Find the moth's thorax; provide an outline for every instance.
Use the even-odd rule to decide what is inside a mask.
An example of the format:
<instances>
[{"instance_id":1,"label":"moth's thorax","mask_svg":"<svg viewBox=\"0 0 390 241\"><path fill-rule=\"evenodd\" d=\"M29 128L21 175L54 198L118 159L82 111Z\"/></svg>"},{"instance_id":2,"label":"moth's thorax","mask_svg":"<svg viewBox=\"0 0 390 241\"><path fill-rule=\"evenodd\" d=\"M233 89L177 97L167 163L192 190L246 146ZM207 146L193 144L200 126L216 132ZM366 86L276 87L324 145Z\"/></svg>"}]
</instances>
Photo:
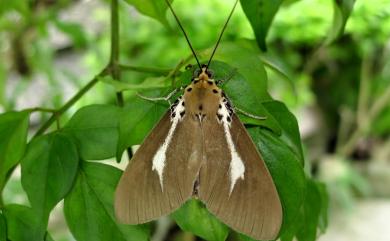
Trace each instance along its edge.
<instances>
[{"instance_id":1,"label":"moth's thorax","mask_svg":"<svg viewBox=\"0 0 390 241\"><path fill-rule=\"evenodd\" d=\"M217 112L219 104L222 97L222 90L215 84L214 80L207 77L203 77L200 73L199 78L195 78L191 84L185 89L184 98L186 109L189 113L203 116L203 118L209 115L213 115L214 117Z\"/></svg>"}]
</instances>

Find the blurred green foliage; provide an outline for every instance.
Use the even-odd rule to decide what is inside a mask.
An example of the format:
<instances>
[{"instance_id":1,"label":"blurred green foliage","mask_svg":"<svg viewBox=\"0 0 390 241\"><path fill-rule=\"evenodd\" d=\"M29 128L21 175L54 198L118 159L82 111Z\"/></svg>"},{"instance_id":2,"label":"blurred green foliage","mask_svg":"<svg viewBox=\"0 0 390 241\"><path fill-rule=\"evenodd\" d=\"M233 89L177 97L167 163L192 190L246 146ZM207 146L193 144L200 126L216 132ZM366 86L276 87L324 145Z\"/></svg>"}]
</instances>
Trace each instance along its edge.
<instances>
[{"instance_id":1,"label":"blurred green foliage","mask_svg":"<svg viewBox=\"0 0 390 241\"><path fill-rule=\"evenodd\" d=\"M86 162L116 157L119 162L127 148L140 143L168 107L164 102L153 103L141 99L134 94L139 91L146 96L160 96L170 92L171 88L189 83L193 69L185 70L184 65L194 63L187 45L172 15L164 13L167 8L163 0L153 1L127 0L119 2L119 41L115 43L119 50L118 64L110 62L111 31L118 31L110 22L111 1L37 0L0 0L0 107L5 113L0 115L0 194L4 184L8 182L0 201L0 240L54 240L46 231L50 213L60 200L65 199L65 215L70 231L77 240L132 240L147 240L150 234L150 225L134 227L118 225L113 215L112 196L122 171L108 165ZM262 154L274 179L283 203L284 219L281 235L283 241L296 237L300 241L313 240L326 229L328 200L326 188L322 183L312 180L313 176L322 177L328 184L330 192L344 205L355 192L366 194L368 189L365 182L353 168L351 163L356 159L372 161L373 150L361 147L361 143L378 143L379 148L389 142L390 124L390 38L390 0L361 1L289 0L270 2L259 0L241 0L242 7L236 9L212 64L217 78L224 79L234 73L233 77L222 86L236 106L248 112L268 117L266 122L240 116ZM234 1L176 0L172 3L202 61L207 60ZM181 228L207 240L225 240L229 230L209 213L201 203L191 200L172 216ZM303 149L295 116L308 109L315 109L321 119L316 131L305 135ZM348 168L333 179L324 176L320 165L330 159ZM115 106L116 93L124 90L125 105L123 109ZM20 160L22 169L21 180L24 191L20 186L20 177L8 179ZM252 240L233 231L228 237L233 240ZM51 115L50 134L40 135L48 129L43 125ZM29 201L17 199L25 191ZM31 138L39 126L38 137ZM81 88L85 91L71 99ZM317 148L321 149L320 154L313 157ZM53 122L64 129L57 131ZM119 71L120 79L115 77L114 71ZM55 239L62 239L53 232ZM54 109L38 109L38 106ZM304 129L307 121L300 125ZM28 129L31 135L26 139ZM10 111L28 109L20 112Z\"/></svg>"}]
</instances>

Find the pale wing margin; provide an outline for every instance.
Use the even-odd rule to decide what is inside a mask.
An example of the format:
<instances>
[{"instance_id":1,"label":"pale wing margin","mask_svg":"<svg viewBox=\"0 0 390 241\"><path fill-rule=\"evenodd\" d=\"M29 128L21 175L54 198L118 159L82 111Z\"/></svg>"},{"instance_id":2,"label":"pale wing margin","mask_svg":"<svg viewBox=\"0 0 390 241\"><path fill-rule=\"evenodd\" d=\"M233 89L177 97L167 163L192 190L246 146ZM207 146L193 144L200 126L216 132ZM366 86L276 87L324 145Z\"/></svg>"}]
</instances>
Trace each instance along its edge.
<instances>
[{"instance_id":1,"label":"pale wing margin","mask_svg":"<svg viewBox=\"0 0 390 241\"><path fill-rule=\"evenodd\" d=\"M205 204L209 211L233 229L259 240L272 240L276 238L279 232L282 222L282 207L277 190L274 184L271 176L262 158L252 140L243 125L235 114L233 114L231 125L229 129L235 148L245 167L243 178L238 178L232 190L231 190L231 155L225 133L223 125L219 123L216 119L211 118L201 124L204 137L204 159L201 166L200 175L199 197Z\"/></svg>"},{"instance_id":2,"label":"pale wing margin","mask_svg":"<svg viewBox=\"0 0 390 241\"><path fill-rule=\"evenodd\" d=\"M120 222L130 224L136 224L148 222L170 213L181 206L192 195L194 183L199 171L202 152L202 140L199 122L195 119L186 114L176 127L166 153L166 163L163 170L163 188L161 187L160 178L156 170L152 170L152 160L159 147L163 144L171 126L170 112L167 112L147 137L144 142L136 152L121 178L116 191L115 202L115 209L116 215Z\"/></svg>"}]
</instances>

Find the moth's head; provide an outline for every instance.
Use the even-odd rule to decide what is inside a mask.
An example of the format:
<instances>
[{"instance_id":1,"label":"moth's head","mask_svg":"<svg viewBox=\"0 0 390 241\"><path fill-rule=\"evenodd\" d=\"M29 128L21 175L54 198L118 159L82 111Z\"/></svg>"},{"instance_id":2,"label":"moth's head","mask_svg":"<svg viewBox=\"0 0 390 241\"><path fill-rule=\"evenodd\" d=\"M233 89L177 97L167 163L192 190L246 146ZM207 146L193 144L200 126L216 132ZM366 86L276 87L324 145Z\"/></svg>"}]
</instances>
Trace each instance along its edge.
<instances>
[{"instance_id":1,"label":"moth's head","mask_svg":"<svg viewBox=\"0 0 390 241\"><path fill-rule=\"evenodd\" d=\"M201 67L201 69L196 69L194 72L194 76L193 80L196 81L205 81L212 80L213 78L213 73L209 68L208 70L207 65L203 64Z\"/></svg>"}]
</instances>

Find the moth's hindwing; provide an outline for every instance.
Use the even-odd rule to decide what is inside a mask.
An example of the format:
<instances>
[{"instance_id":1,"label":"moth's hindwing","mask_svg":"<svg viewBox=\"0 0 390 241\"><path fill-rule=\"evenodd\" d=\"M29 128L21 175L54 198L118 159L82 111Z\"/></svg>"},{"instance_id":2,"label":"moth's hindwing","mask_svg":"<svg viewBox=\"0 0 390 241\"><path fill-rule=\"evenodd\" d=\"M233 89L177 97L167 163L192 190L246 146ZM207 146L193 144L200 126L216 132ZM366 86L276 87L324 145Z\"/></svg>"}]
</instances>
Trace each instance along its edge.
<instances>
[{"instance_id":1,"label":"moth's hindwing","mask_svg":"<svg viewBox=\"0 0 390 241\"><path fill-rule=\"evenodd\" d=\"M115 209L116 215L120 222L130 224L138 224L148 222L170 213L181 206L183 203L191 197L195 180L199 172L201 157L202 132L200 128L199 122L185 114L184 105L181 100L168 112L163 117L150 133L136 152L121 178L116 191L115 202Z\"/></svg>"},{"instance_id":2,"label":"moth's hindwing","mask_svg":"<svg viewBox=\"0 0 390 241\"><path fill-rule=\"evenodd\" d=\"M235 230L259 240L271 240L276 238L279 232L282 222L282 208L278 193L271 176L262 158L246 130L244 126L236 115L232 112L225 114L227 109L221 113L219 111L217 118L206 118L202 125L202 129L204 137L204 157L200 171L199 186L199 196L211 213ZM225 107L229 107L229 102L225 100Z\"/></svg>"}]
</instances>

